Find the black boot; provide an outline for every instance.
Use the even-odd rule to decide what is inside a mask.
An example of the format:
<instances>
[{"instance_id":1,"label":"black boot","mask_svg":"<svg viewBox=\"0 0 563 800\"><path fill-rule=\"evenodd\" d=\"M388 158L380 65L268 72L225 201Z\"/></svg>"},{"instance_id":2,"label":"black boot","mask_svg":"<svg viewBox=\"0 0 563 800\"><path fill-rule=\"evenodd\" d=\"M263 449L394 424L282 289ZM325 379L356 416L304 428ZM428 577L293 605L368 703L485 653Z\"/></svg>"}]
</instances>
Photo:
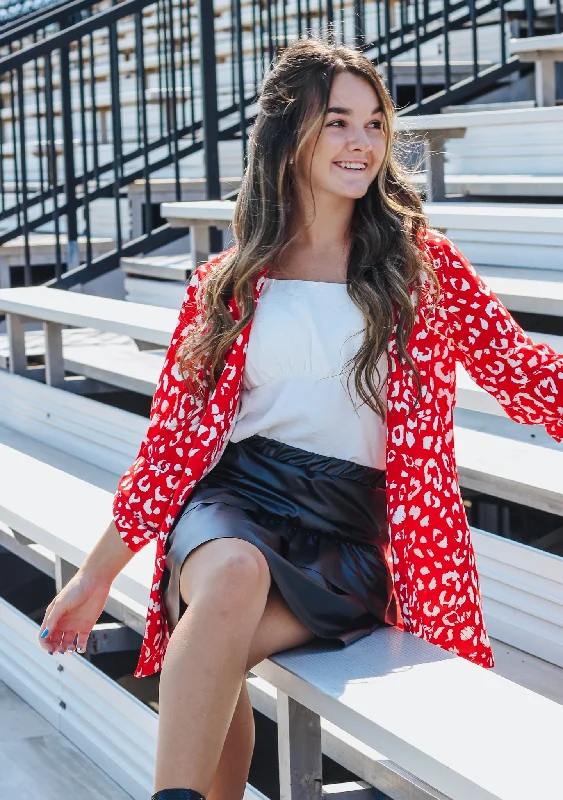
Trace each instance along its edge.
<instances>
[{"instance_id":1,"label":"black boot","mask_svg":"<svg viewBox=\"0 0 563 800\"><path fill-rule=\"evenodd\" d=\"M151 800L207 800L204 796L198 792L192 789L178 788L172 788L170 789L164 789L153 794Z\"/></svg>"}]
</instances>

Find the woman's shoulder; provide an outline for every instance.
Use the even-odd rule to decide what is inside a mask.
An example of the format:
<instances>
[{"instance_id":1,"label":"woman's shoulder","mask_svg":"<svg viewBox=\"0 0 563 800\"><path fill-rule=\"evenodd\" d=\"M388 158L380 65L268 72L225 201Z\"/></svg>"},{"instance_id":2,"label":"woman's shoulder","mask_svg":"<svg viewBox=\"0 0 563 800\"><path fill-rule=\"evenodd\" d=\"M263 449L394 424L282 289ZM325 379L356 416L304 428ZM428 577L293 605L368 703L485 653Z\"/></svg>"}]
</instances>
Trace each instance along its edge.
<instances>
[{"instance_id":1,"label":"woman's shoulder","mask_svg":"<svg viewBox=\"0 0 563 800\"><path fill-rule=\"evenodd\" d=\"M421 245L429 251L433 258L441 260L445 257L458 254L461 255L457 250L453 242L441 231L426 225L421 232L419 241Z\"/></svg>"},{"instance_id":2,"label":"woman's shoulder","mask_svg":"<svg viewBox=\"0 0 563 800\"><path fill-rule=\"evenodd\" d=\"M469 260L452 240L444 233L431 227L426 227L420 234L420 245L426 252L438 278L441 283L454 281L459 278L477 275L475 269Z\"/></svg>"},{"instance_id":3,"label":"woman's shoulder","mask_svg":"<svg viewBox=\"0 0 563 800\"><path fill-rule=\"evenodd\" d=\"M198 280L202 280L211 272L237 251L239 245L235 244L234 245L202 263L193 271L192 275Z\"/></svg>"}]
</instances>

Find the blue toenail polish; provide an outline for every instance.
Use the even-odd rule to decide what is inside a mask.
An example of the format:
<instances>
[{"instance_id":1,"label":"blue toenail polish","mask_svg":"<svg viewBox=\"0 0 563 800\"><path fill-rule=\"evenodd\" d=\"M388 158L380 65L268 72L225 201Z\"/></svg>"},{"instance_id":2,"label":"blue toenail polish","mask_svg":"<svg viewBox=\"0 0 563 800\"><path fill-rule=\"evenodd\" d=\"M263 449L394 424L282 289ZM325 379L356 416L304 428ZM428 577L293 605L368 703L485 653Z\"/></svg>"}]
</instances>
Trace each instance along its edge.
<instances>
[{"instance_id":1,"label":"blue toenail polish","mask_svg":"<svg viewBox=\"0 0 563 800\"><path fill-rule=\"evenodd\" d=\"M41 633L40 638L43 639L48 635L49 631L47 628Z\"/></svg>"}]
</instances>

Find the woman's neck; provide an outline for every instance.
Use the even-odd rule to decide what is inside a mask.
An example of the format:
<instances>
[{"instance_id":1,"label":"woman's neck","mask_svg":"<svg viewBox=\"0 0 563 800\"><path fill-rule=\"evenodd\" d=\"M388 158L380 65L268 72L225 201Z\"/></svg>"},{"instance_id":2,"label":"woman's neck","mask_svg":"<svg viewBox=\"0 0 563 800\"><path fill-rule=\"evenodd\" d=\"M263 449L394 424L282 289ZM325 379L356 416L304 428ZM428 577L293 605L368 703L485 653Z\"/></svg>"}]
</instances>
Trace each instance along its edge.
<instances>
[{"instance_id":1,"label":"woman's neck","mask_svg":"<svg viewBox=\"0 0 563 800\"><path fill-rule=\"evenodd\" d=\"M347 279L348 249L344 244L339 248L325 249L321 251L311 249L301 246L293 245L283 252L280 258L271 264L267 276L276 279L290 279L345 283Z\"/></svg>"}]
</instances>

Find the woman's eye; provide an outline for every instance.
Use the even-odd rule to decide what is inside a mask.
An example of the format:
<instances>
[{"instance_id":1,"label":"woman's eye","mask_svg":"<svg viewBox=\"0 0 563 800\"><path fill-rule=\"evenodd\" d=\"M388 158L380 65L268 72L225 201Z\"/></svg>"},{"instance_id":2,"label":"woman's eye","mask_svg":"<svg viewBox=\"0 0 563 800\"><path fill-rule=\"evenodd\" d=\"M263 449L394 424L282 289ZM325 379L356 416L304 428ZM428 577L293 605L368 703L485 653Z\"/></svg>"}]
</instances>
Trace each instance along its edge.
<instances>
[{"instance_id":1,"label":"woman's eye","mask_svg":"<svg viewBox=\"0 0 563 800\"><path fill-rule=\"evenodd\" d=\"M338 123L340 123L344 124L344 120L335 120L327 125L327 127L333 126L334 125ZM381 128L382 124L382 121L378 120L374 120L371 124L375 124L377 128Z\"/></svg>"}]
</instances>

